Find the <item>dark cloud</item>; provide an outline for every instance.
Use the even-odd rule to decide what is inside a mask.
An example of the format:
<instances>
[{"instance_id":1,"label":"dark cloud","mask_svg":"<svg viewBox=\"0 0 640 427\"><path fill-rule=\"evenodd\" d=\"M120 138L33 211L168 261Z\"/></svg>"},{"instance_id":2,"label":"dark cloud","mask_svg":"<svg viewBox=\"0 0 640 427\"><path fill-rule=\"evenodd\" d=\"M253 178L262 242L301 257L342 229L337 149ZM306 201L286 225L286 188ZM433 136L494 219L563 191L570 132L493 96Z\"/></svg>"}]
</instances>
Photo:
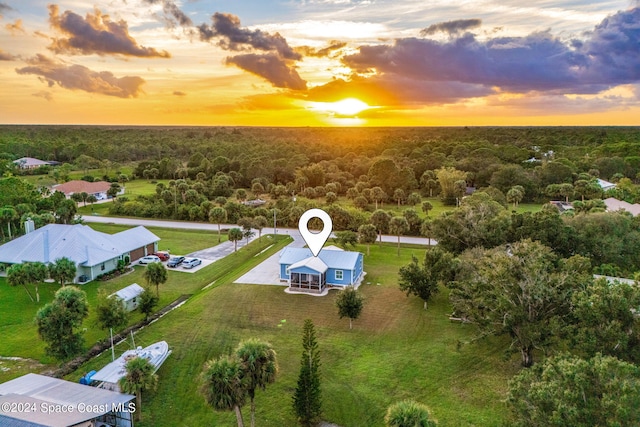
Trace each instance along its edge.
<instances>
[{"instance_id":1,"label":"dark cloud","mask_svg":"<svg viewBox=\"0 0 640 427\"><path fill-rule=\"evenodd\" d=\"M116 77L109 71L96 72L80 65L69 65L51 59L43 55L39 54L27 61L28 66L15 70L20 75L31 74L36 75L51 88L56 84L64 88L74 90L82 90L88 92L124 98L136 97L142 92L141 87L145 80L137 76Z\"/></svg>"},{"instance_id":2,"label":"dark cloud","mask_svg":"<svg viewBox=\"0 0 640 427\"><path fill-rule=\"evenodd\" d=\"M1 2L0 3L0 17L1 17L3 13L15 10L12 7L5 3Z\"/></svg>"},{"instance_id":3,"label":"dark cloud","mask_svg":"<svg viewBox=\"0 0 640 427\"><path fill-rule=\"evenodd\" d=\"M502 37L481 41L469 33L445 41L411 38L398 39L391 45L360 46L358 53L343 58L344 63L359 73L369 73L375 70L375 78L380 81L414 83L416 91L424 90L424 85L431 87L431 83L447 84L452 91L451 98L467 97L469 90L480 94L484 91L503 90L522 93L537 91L549 93L596 93L616 85L640 81L640 56L637 51L640 44L640 8L617 13L605 19L582 41L565 42L548 32L538 32L522 37Z\"/></svg>"},{"instance_id":4,"label":"dark cloud","mask_svg":"<svg viewBox=\"0 0 640 427\"><path fill-rule=\"evenodd\" d=\"M162 4L163 10L163 15L162 20L166 23L168 27L173 28L177 26L187 27L191 27L193 24L192 20L171 0L143 0L144 3L151 5L158 4Z\"/></svg>"},{"instance_id":5,"label":"dark cloud","mask_svg":"<svg viewBox=\"0 0 640 427\"><path fill-rule=\"evenodd\" d=\"M434 24L424 29L419 33L423 36L432 35L438 32L443 32L451 35L460 33L469 29L474 28L480 27L482 22L480 19L467 19L463 20L458 20L450 21Z\"/></svg>"},{"instance_id":6,"label":"dark cloud","mask_svg":"<svg viewBox=\"0 0 640 427\"><path fill-rule=\"evenodd\" d=\"M277 51L280 56L286 59L295 60L299 60L303 57L289 46L285 38L278 33L272 34L267 33L260 30L252 30L240 27L240 20L237 16L230 14L216 12L212 17L212 26L202 23L198 28L201 40L208 41L214 38L219 38L219 45L225 49L237 51L249 48L265 51Z\"/></svg>"},{"instance_id":7,"label":"dark cloud","mask_svg":"<svg viewBox=\"0 0 640 427\"><path fill-rule=\"evenodd\" d=\"M306 81L299 76L294 62L302 59L302 54L290 47L285 38L278 33L272 34L257 29L253 30L241 27L240 19L235 15L217 12L211 17L212 25L202 24L197 27L201 41L218 40L218 45L226 50L235 51L259 50L268 52L263 54L249 53L228 57L225 63L234 65L244 70L266 79L275 87L297 90L306 90Z\"/></svg>"},{"instance_id":8,"label":"dark cloud","mask_svg":"<svg viewBox=\"0 0 640 427\"><path fill-rule=\"evenodd\" d=\"M621 12L606 18L596 27L590 36L578 50L580 62L583 66L582 73L583 79L594 84L604 83L621 84L640 81L640 7L625 12Z\"/></svg>"},{"instance_id":9,"label":"dark cloud","mask_svg":"<svg viewBox=\"0 0 640 427\"><path fill-rule=\"evenodd\" d=\"M329 56L334 52L343 48L347 45L347 43L334 40L331 41L329 46L320 49L316 49L308 46L303 46L295 48L295 50L305 56L320 57L325 57Z\"/></svg>"},{"instance_id":10,"label":"dark cloud","mask_svg":"<svg viewBox=\"0 0 640 427\"><path fill-rule=\"evenodd\" d=\"M186 96L186 93L182 91L174 91L173 94L174 96L178 96L181 97Z\"/></svg>"},{"instance_id":11,"label":"dark cloud","mask_svg":"<svg viewBox=\"0 0 640 427\"><path fill-rule=\"evenodd\" d=\"M331 102L341 98L354 97L370 105L404 106L452 103L469 98L486 96L495 93L494 89L475 84L467 84L456 82L439 82L418 80L408 77L389 74L384 74L366 78L354 75L350 80L335 79L324 85L314 87L308 91L308 99L316 101Z\"/></svg>"},{"instance_id":12,"label":"dark cloud","mask_svg":"<svg viewBox=\"0 0 640 427\"><path fill-rule=\"evenodd\" d=\"M0 49L0 61L9 61L14 60L19 58L15 55L10 54Z\"/></svg>"},{"instance_id":13,"label":"dark cloud","mask_svg":"<svg viewBox=\"0 0 640 427\"><path fill-rule=\"evenodd\" d=\"M167 58L171 55L165 51L158 51L153 48L141 46L129 35L127 23L123 20L116 22L111 21L108 15L104 15L96 9L95 14L87 13L86 18L67 10L61 16L57 5L49 5L50 15L49 19L52 27L69 37L54 38L49 49L56 53L75 54L96 54L100 55L111 54L140 57L158 57Z\"/></svg>"},{"instance_id":14,"label":"dark cloud","mask_svg":"<svg viewBox=\"0 0 640 427\"><path fill-rule=\"evenodd\" d=\"M301 78L295 69L285 60L275 53L268 53L266 54L245 54L227 58L226 63L235 65L244 70L264 78L270 82L276 87L297 90L302 90L306 89L306 81Z\"/></svg>"}]
</instances>

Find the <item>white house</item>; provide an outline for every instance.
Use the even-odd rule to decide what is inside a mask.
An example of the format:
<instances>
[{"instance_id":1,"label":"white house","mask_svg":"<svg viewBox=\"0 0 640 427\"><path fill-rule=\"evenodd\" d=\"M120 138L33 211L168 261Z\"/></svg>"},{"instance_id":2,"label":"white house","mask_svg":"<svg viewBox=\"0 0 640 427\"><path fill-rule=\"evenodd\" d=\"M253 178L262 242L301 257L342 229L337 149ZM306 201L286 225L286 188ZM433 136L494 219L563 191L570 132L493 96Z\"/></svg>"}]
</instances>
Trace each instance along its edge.
<instances>
[{"instance_id":1,"label":"white house","mask_svg":"<svg viewBox=\"0 0 640 427\"><path fill-rule=\"evenodd\" d=\"M52 263L59 258L66 257L75 262L77 270L74 282L81 283L93 280L99 275L113 271L118 267L118 261L132 262L142 257L157 251L157 245L160 238L141 226L126 230L112 235L94 230L88 226L79 224L73 225L49 224L0 246L0 263L9 264L19 264L25 262L41 262L47 264Z\"/></svg>"},{"instance_id":2,"label":"white house","mask_svg":"<svg viewBox=\"0 0 640 427\"><path fill-rule=\"evenodd\" d=\"M24 157L13 161L13 163L17 165L20 169L26 170L40 168L38 167L44 166L51 165L51 162L45 161L35 158L28 157Z\"/></svg>"},{"instance_id":3,"label":"white house","mask_svg":"<svg viewBox=\"0 0 640 427\"><path fill-rule=\"evenodd\" d=\"M597 178L598 185L602 188L603 191L605 191L616 188L616 184L603 180L604 179Z\"/></svg>"},{"instance_id":4,"label":"white house","mask_svg":"<svg viewBox=\"0 0 640 427\"><path fill-rule=\"evenodd\" d=\"M108 296L117 298L122 301L122 302L125 307L126 311L133 311L138 307L139 303L139 296L145 291L142 287L136 283L134 283Z\"/></svg>"}]
</instances>

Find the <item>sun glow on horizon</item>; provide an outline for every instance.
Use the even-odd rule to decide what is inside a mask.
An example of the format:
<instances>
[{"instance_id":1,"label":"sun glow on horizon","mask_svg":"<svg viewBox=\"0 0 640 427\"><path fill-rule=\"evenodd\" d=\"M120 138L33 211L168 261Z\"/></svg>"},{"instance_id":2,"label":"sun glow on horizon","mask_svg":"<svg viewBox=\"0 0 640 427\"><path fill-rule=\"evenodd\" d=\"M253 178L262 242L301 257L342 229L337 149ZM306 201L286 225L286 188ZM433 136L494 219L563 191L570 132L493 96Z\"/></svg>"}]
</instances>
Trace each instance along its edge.
<instances>
[{"instance_id":1,"label":"sun glow on horizon","mask_svg":"<svg viewBox=\"0 0 640 427\"><path fill-rule=\"evenodd\" d=\"M333 102L309 102L309 109L318 112L328 114L332 116L343 117L354 117L363 111L373 108L361 100L354 98L348 98Z\"/></svg>"}]
</instances>

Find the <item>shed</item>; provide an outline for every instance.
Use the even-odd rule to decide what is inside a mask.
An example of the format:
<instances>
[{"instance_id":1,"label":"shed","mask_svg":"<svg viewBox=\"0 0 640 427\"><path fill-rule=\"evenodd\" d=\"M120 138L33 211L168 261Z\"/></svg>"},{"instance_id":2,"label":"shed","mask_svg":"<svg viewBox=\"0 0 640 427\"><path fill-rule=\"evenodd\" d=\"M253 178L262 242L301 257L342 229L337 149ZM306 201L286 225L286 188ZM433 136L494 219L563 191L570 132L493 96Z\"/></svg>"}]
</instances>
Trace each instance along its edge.
<instances>
[{"instance_id":1,"label":"shed","mask_svg":"<svg viewBox=\"0 0 640 427\"><path fill-rule=\"evenodd\" d=\"M122 301L127 311L131 311L135 310L138 306L139 302L139 296L145 291L142 287L136 283L134 283L114 293L110 297L114 296Z\"/></svg>"}]
</instances>

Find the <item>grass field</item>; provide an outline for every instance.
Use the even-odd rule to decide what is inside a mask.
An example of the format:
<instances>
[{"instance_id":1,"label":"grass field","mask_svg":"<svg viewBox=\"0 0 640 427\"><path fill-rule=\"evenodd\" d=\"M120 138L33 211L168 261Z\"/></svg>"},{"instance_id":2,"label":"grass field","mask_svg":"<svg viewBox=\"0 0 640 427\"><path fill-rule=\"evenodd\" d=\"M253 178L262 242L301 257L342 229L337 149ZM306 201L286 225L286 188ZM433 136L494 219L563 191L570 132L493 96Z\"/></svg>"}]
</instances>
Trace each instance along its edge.
<instances>
[{"instance_id":1,"label":"grass field","mask_svg":"<svg viewBox=\"0 0 640 427\"><path fill-rule=\"evenodd\" d=\"M158 244L158 250L169 250L173 254L182 255L219 244L217 231L213 232L209 232L200 230L192 230L176 229L157 227L145 227L150 231L157 235L161 239ZM88 225L95 230L107 233L112 234L131 228L131 226L112 224L89 223ZM221 235L221 242L227 241L227 234L223 232Z\"/></svg>"},{"instance_id":2,"label":"grass field","mask_svg":"<svg viewBox=\"0 0 640 427\"><path fill-rule=\"evenodd\" d=\"M406 296L397 289L397 268L409 261L412 254L421 257L424 249L403 248L399 258L393 245L375 245L365 260L366 280L361 289L367 300L362 317L354 322L354 329L350 332L347 319L339 320L334 304L334 290L329 296L287 295L280 286L236 285L232 281L270 253L261 254L252 261L240 263L228 256L228 262L235 265L210 288L198 294L184 305L136 335L136 344L145 346L161 339L170 343L173 353L159 372L160 379L158 391L143 395L144 422L138 426L188 426L235 425L234 414L211 411L198 392L198 377L205 361L232 351L242 338L257 337L271 342L278 354L280 369L277 382L257 395L257 418L261 426L296 426L291 409L291 399L299 368L301 350L300 337L304 318L312 318L316 326L322 361L323 418L343 426L381 426L386 407L399 399L413 398L428 405L442 426L476 425L483 426L501 425L506 417L506 409L502 401L508 380L518 368L518 359L504 360L501 356L506 343L496 338L459 347L459 342L471 339L471 327L449 321L447 314L450 310L446 292L439 294L425 312L419 299ZM109 360L107 354L87 364L68 378L75 380L91 369L99 368ZM126 349L126 343L118 351Z\"/></svg>"},{"instance_id":3,"label":"grass field","mask_svg":"<svg viewBox=\"0 0 640 427\"><path fill-rule=\"evenodd\" d=\"M169 271L169 281L161 286L161 307L183 294L195 294L186 304L136 334L136 345L145 346L159 340L166 340L174 352L160 370L159 389L143 396L143 421L138 426L188 426L236 425L233 413L215 412L207 406L198 391L198 377L206 360L231 352L243 338L257 337L271 342L278 354L280 369L276 383L257 395L257 418L261 426L296 426L291 409L291 398L299 371L301 327L305 318L312 318L316 326L322 361L323 418L343 426L382 426L385 407L401 399L412 398L428 405L442 426L497 426L507 422L507 410L503 402L508 380L519 368L518 358L503 359L506 340L493 338L470 344L460 344L473 338L472 326L451 322L448 318L450 307L446 290L436 296L425 312L419 299L405 296L397 288L397 270L415 255L421 259L425 249L418 247L403 247L398 258L394 244L372 245L370 256L365 256L366 279L361 289L366 299L364 311L350 332L347 319L339 319L334 304L335 290L325 297L286 294L281 286L237 285L232 281L287 244L285 235L273 245L273 238L265 238L193 274ZM23 289L10 287L0 278L0 300L3 304L3 315L0 319L0 356L19 356L53 364L44 354L44 346L37 336L32 320L38 308L51 299L58 285L40 285L41 303L31 303ZM136 267L133 273L105 282L94 282L83 286L91 305L95 304L98 287L112 292L134 282L142 284L144 267ZM0 382L47 367L32 361L7 361L0 359ZM153 229L167 243L178 248L181 241L192 243L194 236L184 231ZM108 351L65 378L74 382L90 369L99 369L111 359ZM87 344L106 337L106 332L97 328L94 316L85 321ZM100 225L95 228L114 233L122 228L114 225ZM117 354L130 347L130 342L118 345ZM139 320L141 314L131 316L131 323Z\"/></svg>"},{"instance_id":4,"label":"grass field","mask_svg":"<svg viewBox=\"0 0 640 427\"><path fill-rule=\"evenodd\" d=\"M38 309L52 300L55 292L59 289L59 285L51 283L39 283L40 302L32 302L23 287L12 288L8 286L5 278L0 277L0 300L3 310L0 320L0 356L20 357L39 360L45 363L56 363L44 355L44 345L37 335L33 319ZM168 304L183 294L192 294L208 284L220 269L224 269L226 262L222 260L202 269L201 273L193 274L169 270L167 282L160 286L160 307ZM179 254L186 253L216 245L218 238L208 233L186 230L177 231L172 229L150 228L161 238L160 249L171 248L172 253ZM105 282L95 281L80 286L86 293L90 306L95 306L99 289L105 289L109 294L133 283L145 286L144 266L136 266L132 272ZM86 330L85 337L86 343L93 343L106 337L106 332L97 327L94 314L90 314L89 318L83 323ZM110 234L130 227L107 224L91 224L93 228ZM134 311L130 316L130 325L142 319L142 315ZM0 371L0 382L15 376L9 371ZM31 293L35 295L35 288L30 286Z\"/></svg>"}]
</instances>

